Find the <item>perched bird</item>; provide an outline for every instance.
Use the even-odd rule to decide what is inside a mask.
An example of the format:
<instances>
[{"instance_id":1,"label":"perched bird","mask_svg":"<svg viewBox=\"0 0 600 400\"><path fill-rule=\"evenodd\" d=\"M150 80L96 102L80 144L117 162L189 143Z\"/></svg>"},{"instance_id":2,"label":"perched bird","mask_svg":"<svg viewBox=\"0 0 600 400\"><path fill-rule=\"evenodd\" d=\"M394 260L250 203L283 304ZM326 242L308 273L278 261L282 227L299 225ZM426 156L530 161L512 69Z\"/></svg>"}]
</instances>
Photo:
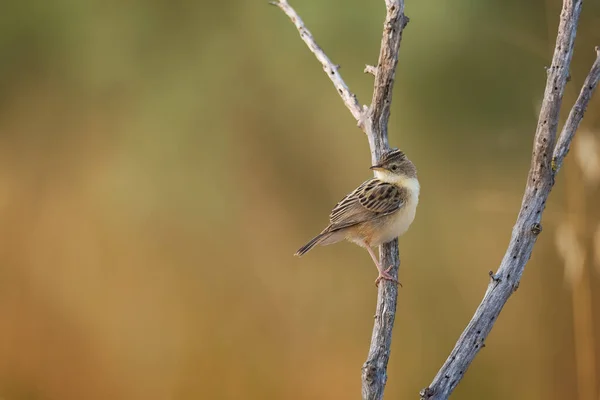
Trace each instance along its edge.
<instances>
[{"instance_id":1,"label":"perched bird","mask_svg":"<svg viewBox=\"0 0 600 400\"><path fill-rule=\"evenodd\" d=\"M405 155L401 150L393 149L385 154L377 165L370 167L375 173L375 177L366 181L345 197L335 206L330 215L330 223L323 231L296 252L295 256L301 256L317 245L329 245L346 239L366 248L373 260L379 272L375 284L384 279L400 284L389 272L392 266L384 268L377 258L371 247L380 245L390 241L406 232L414 219L419 198L420 187L415 166Z\"/></svg>"}]
</instances>

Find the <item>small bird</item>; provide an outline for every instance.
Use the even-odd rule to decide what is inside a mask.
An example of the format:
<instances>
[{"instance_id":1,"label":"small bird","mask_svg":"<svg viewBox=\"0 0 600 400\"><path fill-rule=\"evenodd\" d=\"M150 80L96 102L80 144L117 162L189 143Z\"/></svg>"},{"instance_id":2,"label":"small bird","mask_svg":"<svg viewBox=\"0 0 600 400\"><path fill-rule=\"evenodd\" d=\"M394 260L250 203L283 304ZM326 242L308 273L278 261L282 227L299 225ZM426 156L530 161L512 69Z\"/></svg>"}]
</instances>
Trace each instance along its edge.
<instances>
[{"instance_id":1,"label":"small bird","mask_svg":"<svg viewBox=\"0 0 600 400\"><path fill-rule=\"evenodd\" d=\"M374 165L369 168L375 171L375 177L366 181L345 197L335 206L330 215L330 223L323 231L296 252L295 256L301 256L310 250L316 245L329 245L346 239L366 248L380 273L375 282L377 286L382 279L400 284L389 272L392 266L384 269L373 251L372 246L378 246L404 234L414 220L419 199L420 188L416 168L403 152L397 149L393 149L384 154L378 165Z\"/></svg>"}]
</instances>

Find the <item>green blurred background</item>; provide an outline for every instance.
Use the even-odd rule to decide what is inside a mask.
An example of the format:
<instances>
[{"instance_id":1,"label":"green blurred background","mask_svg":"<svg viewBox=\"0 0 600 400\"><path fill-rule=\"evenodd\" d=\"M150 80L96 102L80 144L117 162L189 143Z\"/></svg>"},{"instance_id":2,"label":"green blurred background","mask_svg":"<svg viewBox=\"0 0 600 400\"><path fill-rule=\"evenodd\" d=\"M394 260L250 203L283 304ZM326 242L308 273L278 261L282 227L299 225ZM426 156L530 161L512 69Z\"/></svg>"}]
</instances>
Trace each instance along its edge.
<instances>
[{"instance_id":1,"label":"green blurred background","mask_svg":"<svg viewBox=\"0 0 600 400\"><path fill-rule=\"evenodd\" d=\"M320 67L284 14L264 1L223 2L168 0L7 0L0 15L0 396L3 400L90 399L345 399L360 398L360 370L367 354L376 297L376 271L366 251L347 243L315 250L300 260L291 254L326 225L331 206L370 175L368 143ZM557 0L407 1L406 12L410 19L402 44L390 126L390 144L402 148L417 165L422 188L420 205L413 228L400 240L402 281L385 398L417 398L419 390L429 384L472 315L502 257L519 207L529 165L531 146L560 11ZM455 393L456 399L598 399L600 312L598 281L600 242L594 247L594 231L600 239L597 180L600 133L600 96L597 92L580 129L583 146L569 154L543 218L544 229L517 293L510 300L482 350ZM363 104L371 101L372 77L362 73L364 65L376 63L384 14L383 1L299 0L291 2ZM568 111L594 58L593 46L600 45L600 2L585 2L564 107Z\"/></svg>"}]
</instances>

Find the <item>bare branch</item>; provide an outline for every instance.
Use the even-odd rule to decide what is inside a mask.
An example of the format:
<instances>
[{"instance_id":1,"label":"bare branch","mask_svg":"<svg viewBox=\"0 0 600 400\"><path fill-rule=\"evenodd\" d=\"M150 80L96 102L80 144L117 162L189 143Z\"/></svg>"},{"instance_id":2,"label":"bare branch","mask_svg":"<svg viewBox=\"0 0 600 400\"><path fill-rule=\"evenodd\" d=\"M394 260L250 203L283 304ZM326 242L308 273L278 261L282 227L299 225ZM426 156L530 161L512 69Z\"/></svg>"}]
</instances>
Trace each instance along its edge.
<instances>
[{"instance_id":1,"label":"bare branch","mask_svg":"<svg viewBox=\"0 0 600 400\"><path fill-rule=\"evenodd\" d=\"M398 287L395 283L387 281L380 281L372 336L368 356L362 368L362 399L377 400L382 399L387 381L387 366L390 354L392 333L397 305ZM397 277L400 263L397 238L393 241L380 246L380 258L383 265L394 266L390 271L393 277Z\"/></svg>"},{"instance_id":2,"label":"bare branch","mask_svg":"<svg viewBox=\"0 0 600 400\"><path fill-rule=\"evenodd\" d=\"M566 155L570 148L570 144L581 121L587 108L589 102L593 93L597 86L600 79L600 45L595 48L597 57L586 79L576 102L570 112L566 122L559 137L556 147L554 150L552 161L552 169L555 175L559 171Z\"/></svg>"},{"instance_id":3,"label":"bare branch","mask_svg":"<svg viewBox=\"0 0 600 400\"><path fill-rule=\"evenodd\" d=\"M311 33L305 26L302 20L293 8L289 4L287 0L271 1L270 4L277 6L289 17L296 27L299 32L300 36L312 52L321 63L324 70L334 85L346 106L350 111L360 126L364 119L363 110L358 101L356 95L351 92L339 73L338 66L334 64L315 41Z\"/></svg>"},{"instance_id":4,"label":"bare branch","mask_svg":"<svg viewBox=\"0 0 600 400\"><path fill-rule=\"evenodd\" d=\"M548 71L547 82L534 141L531 165L520 211L512 232L510 243L499 268L496 274L490 273L491 279L483 299L443 366L438 372L430 386L421 391L421 399L447 399L456 387L473 360L482 347L498 316L510 296L518 287L525 265L529 259L538 236L542 229L540 221L548 197L554 183L554 174L550 156L553 151L564 89L569 77L569 69L579 16L581 12L582 0L563 0L563 4L552 64ZM574 115L568 122L574 131L582 115L582 110L570 112ZM559 146L568 147L573 135L568 133L560 136ZM588 96L587 100L582 100L580 105L587 104L592 91L588 88L583 96ZM588 76L585 83L594 79Z\"/></svg>"},{"instance_id":5,"label":"bare branch","mask_svg":"<svg viewBox=\"0 0 600 400\"><path fill-rule=\"evenodd\" d=\"M363 72L367 74L371 74L371 75L375 76L377 72L377 68L375 66L369 65L365 65L365 68Z\"/></svg>"},{"instance_id":6,"label":"bare branch","mask_svg":"<svg viewBox=\"0 0 600 400\"><path fill-rule=\"evenodd\" d=\"M376 153L389 147L387 140L388 136L387 129L392 98L392 93L400 45L403 31L409 20L404 14L404 0L385 0L387 12L383 30L380 52L375 79L373 97L371 107L371 119L374 126L374 131L378 133L372 136L376 143L371 144L371 150L377 152L371 156L374 162L382 155Z\"/></svg>"},{"instance_id":7,"label":"bare branch","mask_svg":"<svg viewBox=\"0 0 600 400\"><path fill-rule=\"evenodd\" d=\"M377 163L382 155L389 149L387 132L395 73L398 60L398 54L403 30L409 19L403 14L404 0L385 0L387 12L384 25L378 67L367 66L365 72L375 73L374 93L371 106L364 110L360 107L355 95L351 93L333 64L316 43L298 15L285 0L280 0L271 3L283 10L297 27L301 37L320 62L337 89L344 102L360 126L367 135L373 164ZM363 399L375 400L382 399L387 379L386 371L389 358L393 325L395 318L398 290L397 285L384 279L379 285L374 327L368 357L362 369L362 393ZM393 266L390 273L397 278L399 265L398 240L380 246L380 260L382 265Z\"/></svg>"},{"instance_id":8,"label":"bare branch","mask_svg":"<svg viewBox=\"0 0 600 400\"><path fill-rule=\"evenodd\" d=\"M373 163L377 163L382 154L389 149L387 129L388 125L394 80L402 34L404 28L408 22L408 18L404 14L404 0L386 0L386 7L387 11L385 19L378 65L376 71L373 97L368 120L367 131ZM398 292L397 285L386 280L379 285L374 326L368 355L362 369L362 399L377 400L382 400L387 379L387 366L391 348L392 330L394 325ZM390 273L397 279L399 271L400 258L398 248L398 239L380 246L380 258L382 265L392 266Z\"/></svg>"}]
</instances>

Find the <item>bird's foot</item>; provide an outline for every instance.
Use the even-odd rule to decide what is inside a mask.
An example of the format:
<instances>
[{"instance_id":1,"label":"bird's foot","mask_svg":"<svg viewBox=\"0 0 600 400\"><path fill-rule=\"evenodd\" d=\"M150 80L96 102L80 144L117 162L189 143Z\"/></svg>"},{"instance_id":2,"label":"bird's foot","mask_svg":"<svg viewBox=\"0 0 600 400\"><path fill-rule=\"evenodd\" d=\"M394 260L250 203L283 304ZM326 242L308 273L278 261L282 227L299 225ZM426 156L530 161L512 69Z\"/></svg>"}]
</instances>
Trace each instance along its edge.
<instances>
[{"instance_id":1,"label":"bird's foot","mask_svg":"<svg viewBox=\"0 0 600 400\"><path fill-rule=\"evenodd\" d=\"M392 276L389 272L392 268L392 266L391 266L387 268L388 269L378 271L380 272L375 282L375 285L378 286L381 280L387 280L395 283L401 287L402 287L402 285L397 279Z\"/></svg>"}]
</instances>

